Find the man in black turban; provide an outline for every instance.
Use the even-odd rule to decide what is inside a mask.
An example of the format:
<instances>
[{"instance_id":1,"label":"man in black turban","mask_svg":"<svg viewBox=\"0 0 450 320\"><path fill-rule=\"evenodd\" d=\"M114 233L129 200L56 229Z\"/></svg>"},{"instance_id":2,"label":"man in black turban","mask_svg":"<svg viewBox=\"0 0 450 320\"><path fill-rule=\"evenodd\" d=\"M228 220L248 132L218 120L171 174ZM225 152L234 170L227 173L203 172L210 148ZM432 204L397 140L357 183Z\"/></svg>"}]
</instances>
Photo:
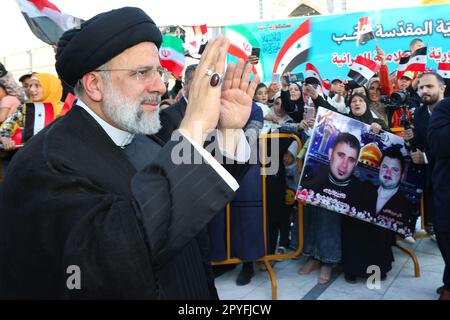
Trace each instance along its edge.
<instances>
[{"instance_id":1,"label":"man in black turban","mask_svg":"<svg viewBox=\"0 0 450 320\"><path fill-rule=\"evenodd\" d=\"M147 136L159 131L158 105L165 90L161 77L158 49L161 43L161 36L153 21L142 10L135 8L122 8L98 15L62 36L58 45L56 68L62 81L74 87L78 99L70 112L35 135L15 157L5 178L0 203L0 298L148 299L161 298L202 299L209 298L209 284L204 271L201 250L194 240L198 233L232 197L238 185L233 176L202 148L206 134L217 129L226 148L224 154L239 156L235 151L243 140L242 129L249 116L258 78L249 83L250 68L241 61L236 66L229 64L222 84L228 40L221 36L211 42L203 55L192 83L187 111L178 131L179 141L170 141L162 147ZM243 174L241 166L235 165L233 175Z\"/></svg>"}]
</instances>

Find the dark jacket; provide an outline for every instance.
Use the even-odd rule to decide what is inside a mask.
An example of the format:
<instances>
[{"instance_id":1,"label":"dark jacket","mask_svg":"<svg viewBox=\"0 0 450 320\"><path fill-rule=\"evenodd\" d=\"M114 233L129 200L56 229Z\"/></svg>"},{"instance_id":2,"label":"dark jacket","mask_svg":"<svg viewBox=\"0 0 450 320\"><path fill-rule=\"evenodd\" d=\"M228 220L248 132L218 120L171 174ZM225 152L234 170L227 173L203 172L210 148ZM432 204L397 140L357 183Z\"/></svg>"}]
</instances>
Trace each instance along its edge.
<instances>
[{"instance_id":1,"label":"dark jacket","mask_svg":"<svg viewBox=\"0 0 450 320\"><path fill-rule=\"evenodd\" d=\"M435 192L434 196L435 214L435 222L434 227L436 232L450 232L450 145L449 141L450 135L450 97L440 101L434 109L429 122L428 129L428 144L432 153L435 158L435 164L432 179Z\"/></svg>"},{"instance_id":2,"label":"dark jacket","mask_svg":"<svg viewBox=\"0 0 450 320\"><path fill-rule=\"evenodd\" d=\"M171 138L172 132L178 129L183 118L185 114L187 106L187 103L184 97L176 103L161 111L160 114L160 118L162 125L162 129L155 135L164 142L168 142Z\"/></svg>"},{"instance_id":3,"label":"dark jacket","mask_svg":"<svg viewBox=\"0 0 450 320\"><path fill-rule=\"evenodd\" d=\"M26 299L143 299L164 298L167 292L160 292L165 287L157 282L166 267L175 261L178 268L197 268L202 262L198 250L189 244L224 205L232 199L234 192L208 164L188 165L175 165L170 158L176 142L169 142L162 148L153 162L138 173L128 160L121 148L117 147L96 121L84 110L76 105L66 116L57 120L30 140L24 148L18 152L11 164L3 186L0 203L0 297ZM81 271L81 290L69 290L66 284L69 276L67 267L77 265ZM207 287L206 278L199 275L190 289L194 298ZM200 157L191 145L184 141L195 157Z\"/></svg>"}]
</instances>

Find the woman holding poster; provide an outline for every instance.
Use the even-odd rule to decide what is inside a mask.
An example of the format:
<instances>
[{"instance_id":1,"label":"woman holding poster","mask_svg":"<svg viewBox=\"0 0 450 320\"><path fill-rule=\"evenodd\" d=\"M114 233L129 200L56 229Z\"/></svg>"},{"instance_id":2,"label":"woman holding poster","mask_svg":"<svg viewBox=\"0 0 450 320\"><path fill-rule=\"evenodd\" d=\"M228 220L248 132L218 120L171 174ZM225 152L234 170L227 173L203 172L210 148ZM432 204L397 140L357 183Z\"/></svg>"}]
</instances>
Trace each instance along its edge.
<instances>
[{"instance_id":1,"label":"woman holding poster","mask_svg":"<svg viewBox=\"0 0 450 320\"><path fill-rule=\"evenodd\" d=\"M382 279L386 277L386 273L391 269L391 265L393 260L393 256L391 247L394 239L394 233L387 229L359 220L350 217L344 216L342 227L342 263L346 281L350 283L356 282L356 277L367 278L367 267L374 265L380 268ZM378 133L381 129L388 131L386 124L382 120L373 118L369 108L369 103L366 96L359 94L355 94L349 99L350 107L350 112L349 116L354 119L371 125L372 131Z\"/></svg>"}]
</instances>

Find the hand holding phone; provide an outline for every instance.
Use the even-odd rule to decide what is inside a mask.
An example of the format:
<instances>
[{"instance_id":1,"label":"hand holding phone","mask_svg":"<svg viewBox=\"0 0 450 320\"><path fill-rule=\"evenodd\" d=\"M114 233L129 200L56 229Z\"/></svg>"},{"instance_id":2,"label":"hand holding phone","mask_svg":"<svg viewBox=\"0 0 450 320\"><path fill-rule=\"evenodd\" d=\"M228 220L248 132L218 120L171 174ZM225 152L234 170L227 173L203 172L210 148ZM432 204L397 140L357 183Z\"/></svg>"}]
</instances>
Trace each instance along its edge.
<instances>
[{"instance_id":1,"label":"hand holding phone","mask_svg":"<svg viewBox=\"0 0 450 320\"><path fill-rule=\"evenodd\" d=\"M256 57L259 58L260 58L260 48L257 47L253 47L251 51L251 55Z\"/></svg>"},{"instance_id":2,"label":"hand holding phone","mask_svg":"<svg viewBox=\"0 0 450 320\"><path fill-rule=\"evenodd\" d=\"M304 111L304 120L310 120L315 118L315 109L316 108L312 107L305 106Z\"/></svg>"}]
</instances>

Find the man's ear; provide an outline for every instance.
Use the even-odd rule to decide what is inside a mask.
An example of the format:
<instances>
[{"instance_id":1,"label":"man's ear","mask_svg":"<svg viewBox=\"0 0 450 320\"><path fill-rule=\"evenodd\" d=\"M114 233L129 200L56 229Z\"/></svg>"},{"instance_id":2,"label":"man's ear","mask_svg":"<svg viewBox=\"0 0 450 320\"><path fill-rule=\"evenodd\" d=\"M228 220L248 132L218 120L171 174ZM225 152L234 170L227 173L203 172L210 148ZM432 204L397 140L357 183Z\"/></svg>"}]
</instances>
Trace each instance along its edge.
<instances>
[{"instance_id":1,"label":"man's ear","mask_svg":"<svg viewBox=\"0 0 450 320\"><path fill-rule=\"evenodd\" d=\"M331 157L333 150L331 147L328 151L328 158L331 162Z\"/></svg>"},{"instance_id":2,"label":"man's ear","mask_svg":"<svg viewBox=\"0 0 450 320\"><path fill-rule=\"evenodd\" d=\"M99 102L103 100L104 84L103 80L100 76L98 72L89 72L83 76L82 81L86 95L92 100L96 102Z\"/></svg>"}]
</instances>

